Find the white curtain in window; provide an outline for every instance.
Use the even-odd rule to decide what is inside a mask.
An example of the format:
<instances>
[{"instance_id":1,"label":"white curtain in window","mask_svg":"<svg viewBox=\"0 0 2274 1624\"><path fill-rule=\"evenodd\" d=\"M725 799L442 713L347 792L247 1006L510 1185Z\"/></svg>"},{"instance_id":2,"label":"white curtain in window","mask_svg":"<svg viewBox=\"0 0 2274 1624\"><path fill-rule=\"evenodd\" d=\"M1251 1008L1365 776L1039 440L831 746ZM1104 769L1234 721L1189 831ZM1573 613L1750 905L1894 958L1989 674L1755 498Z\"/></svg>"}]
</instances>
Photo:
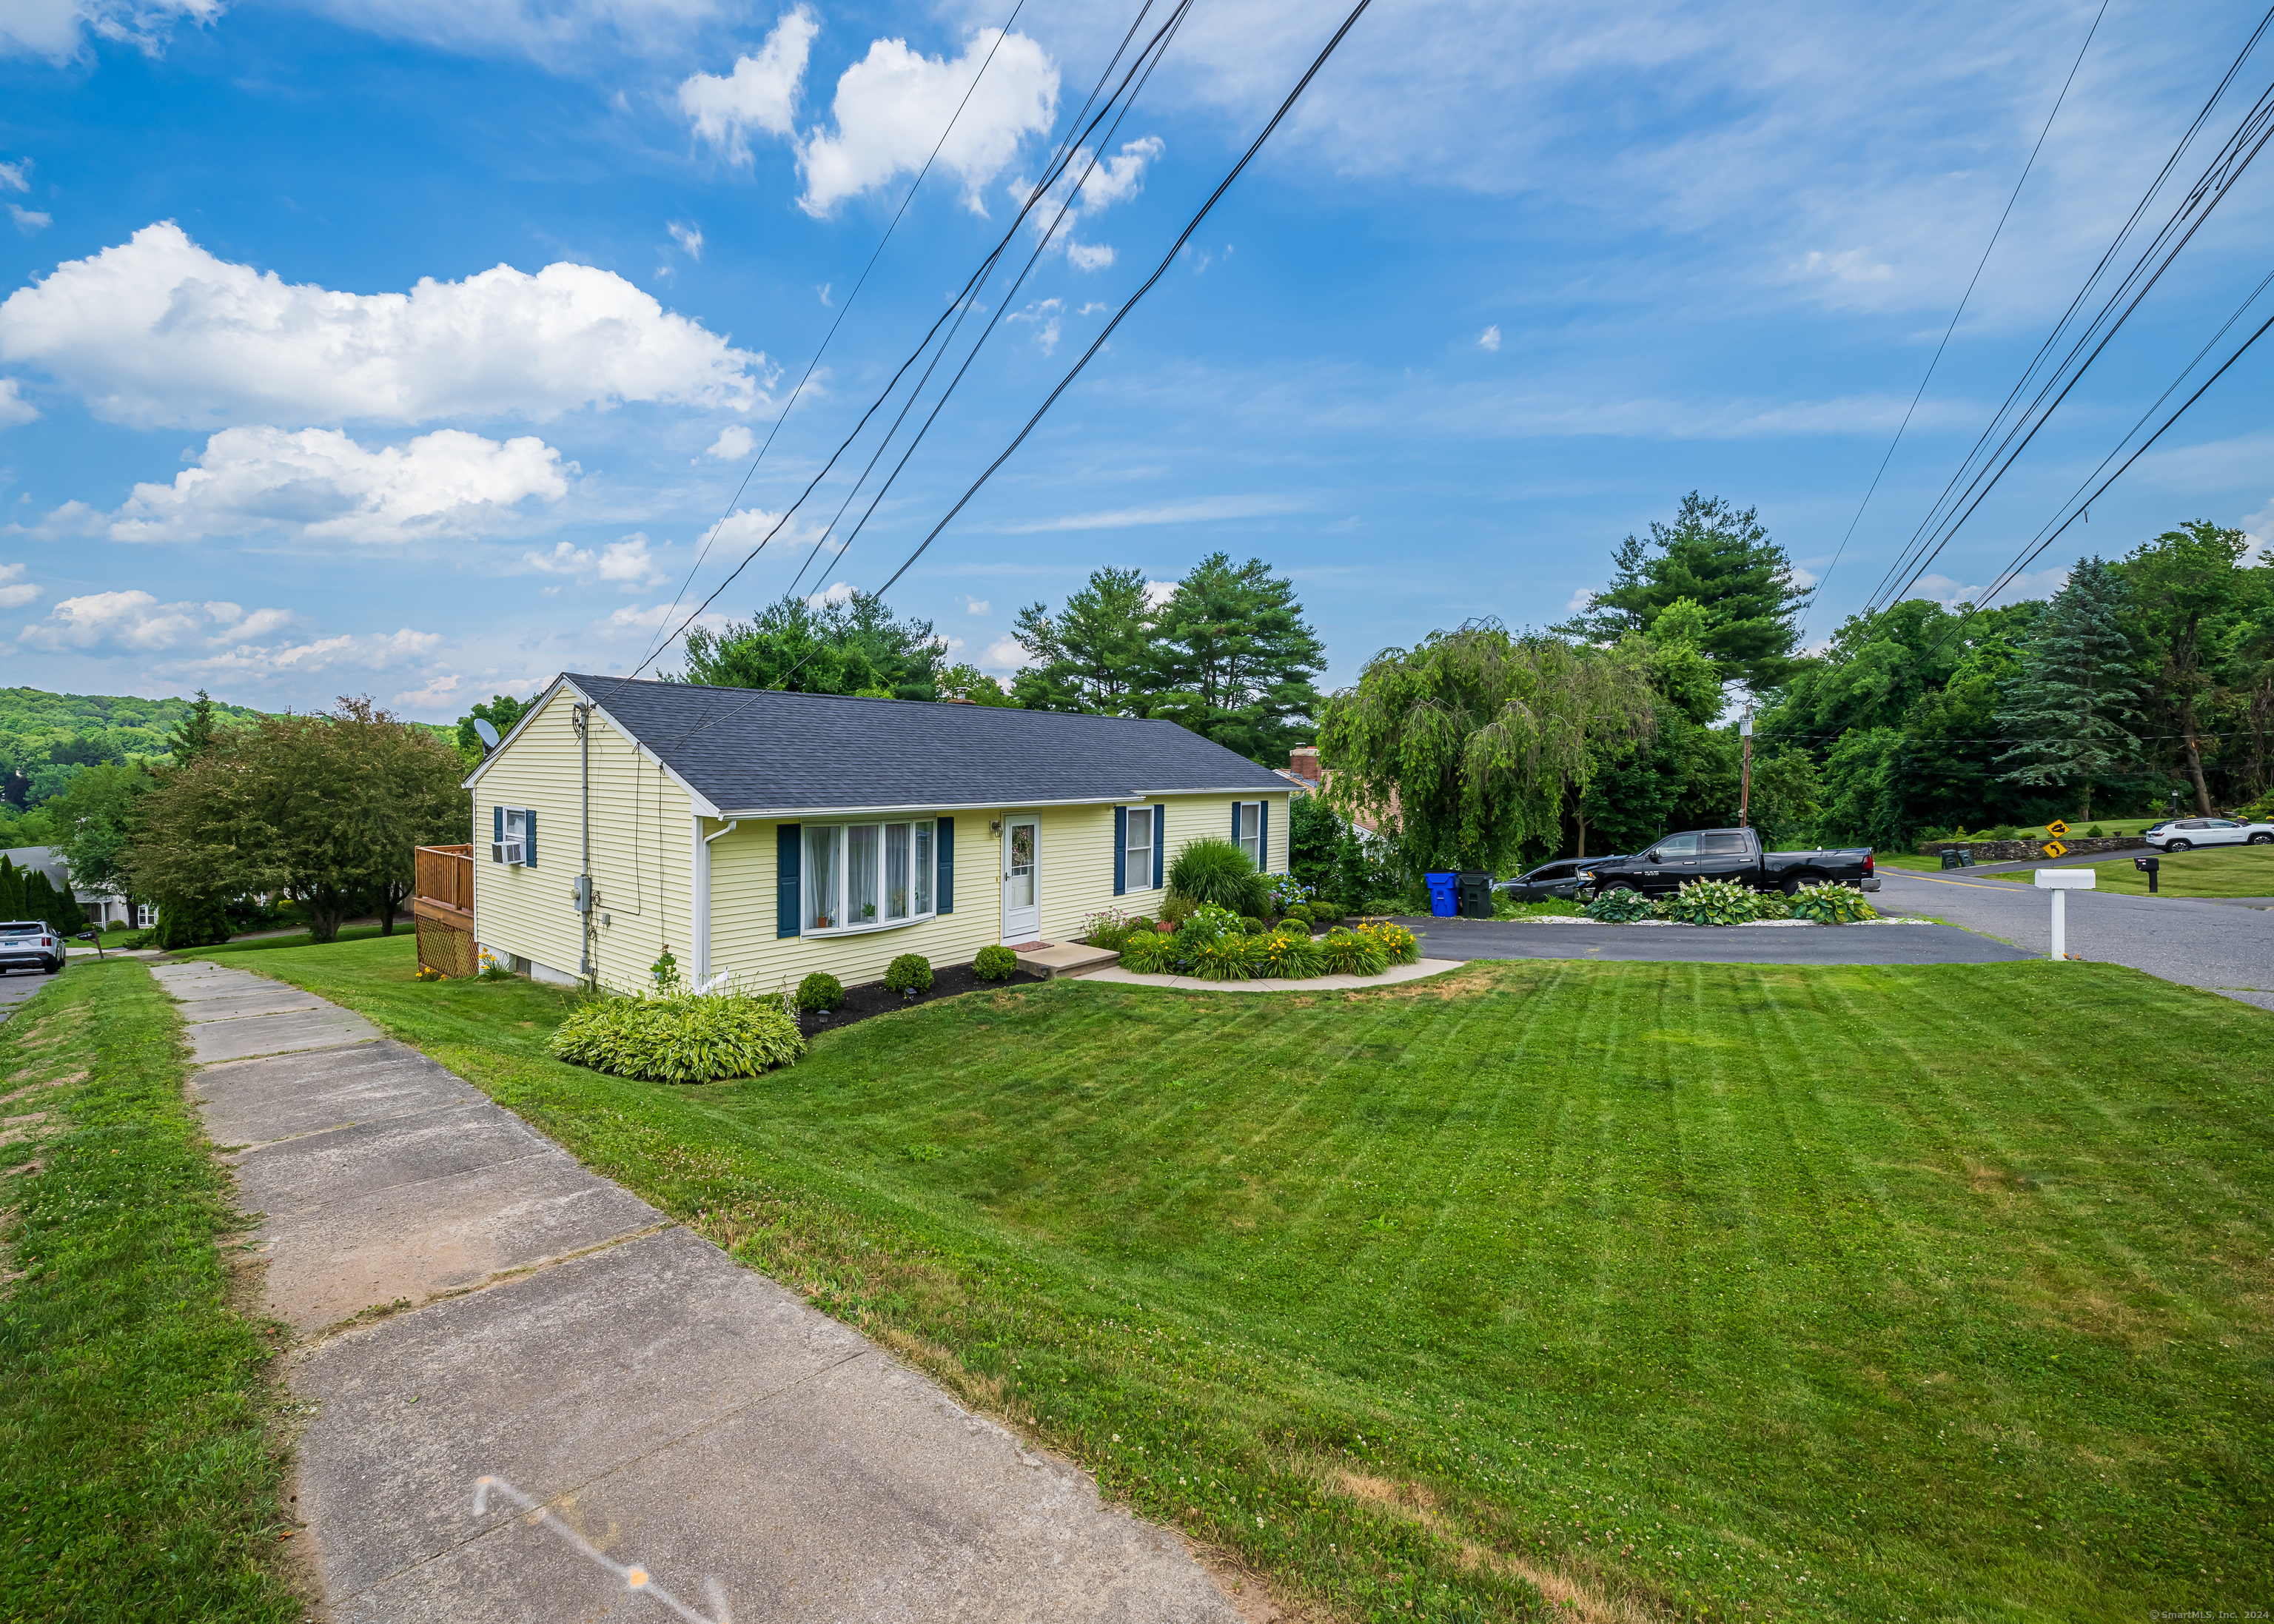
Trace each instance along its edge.
<instances>
[{"instance_id":1,"label":"white curtain in window","mask_svg":"<svg viewBox=\"0 0 2274 1624\"><path fill-rule=\"evenodd\" d=\"M932 894L934 872L933 846L935 825L930 819L912 825L914 839L912 912L918 916L933 912Z\"/></svg>"},{"instance_id":2,"label":"white curtain in window","mask_svg":"<svg viewBox=\"0 0 2274 1624\"><path fill-rule=\"evenodd\" d=\"M906 824L891 824L885 827L885 895L884 917L889 920L904 920L910 917L910 827Z\"/></svg>"},{"instance_id":3,"label":"white curtain in window","mask_svg":"<svg viewBox=\"0 0 2274 1624\"><path fill-rule=\"evenodd\" d=\"M877 922L879 917L878 872L879 825L853 825L846 829L847 925L855 927Z\"/></svg>"},{"instance_id":4,"label":"white curtain in window","mask_svg":"<svg viewBox=\"0 0 2274 1624\"><path fill-rule=\"evenodd\" d=\"M840 927L844 921L840 916L838 843L842 831L833 826L809 827L806 830L804 866L805 924L807 929L827 929Z\"/></svg>"}]
</instances>

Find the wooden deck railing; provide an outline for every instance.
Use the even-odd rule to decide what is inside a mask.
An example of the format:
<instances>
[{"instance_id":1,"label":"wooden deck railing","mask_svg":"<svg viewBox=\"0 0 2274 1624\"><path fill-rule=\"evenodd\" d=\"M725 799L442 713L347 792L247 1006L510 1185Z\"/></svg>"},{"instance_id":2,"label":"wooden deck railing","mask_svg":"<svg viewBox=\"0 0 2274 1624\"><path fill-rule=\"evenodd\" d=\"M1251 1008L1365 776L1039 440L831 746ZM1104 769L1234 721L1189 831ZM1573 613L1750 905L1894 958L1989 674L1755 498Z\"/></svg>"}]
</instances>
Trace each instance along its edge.
<instances>
[{"instance_id":1,"label":"wooden deck railing","mask_svg":"<svg viewBox=\"0 0 2274 1624\"><path fill-rule=\"evenodd\" d=\"M421 966L451 978L473 975L478 967L474 933L474 883L473 846L470 845L415 848L412 908Z\"/></svg>"}]
</instances>

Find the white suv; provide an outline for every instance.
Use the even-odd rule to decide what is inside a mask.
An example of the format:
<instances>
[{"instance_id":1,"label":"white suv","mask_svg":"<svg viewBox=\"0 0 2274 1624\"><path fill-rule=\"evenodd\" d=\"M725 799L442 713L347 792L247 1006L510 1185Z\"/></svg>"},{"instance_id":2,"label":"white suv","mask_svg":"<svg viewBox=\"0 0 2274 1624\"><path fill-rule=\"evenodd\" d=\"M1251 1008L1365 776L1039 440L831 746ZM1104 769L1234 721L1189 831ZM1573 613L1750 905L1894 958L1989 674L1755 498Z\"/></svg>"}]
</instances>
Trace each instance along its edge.
<instances>
[{"instance_id":1,"label":"white suv","mask_svg":"<svg viewBox=\"0 0 2274 1624\"><path fill-rule=\"evenodd\" d=\"M2274 843L2274 823L2241 822L2234 819L2197 817L2165 821L2143 831L2144 842L2169 853L2182 852L2200 846L2227 845Z\"/></svg>"},{"instance_id":2,"label":"white suv","mask_svg":"<svg viewBox=\"0 0 2274 1624\"><path fill-rule=\"evenodd\" d=\"M0 974L13 969L38 969L51 975L64 968L67 953L64 936L48 923L36 921L0 921Z\"/></svg>"}]
</instances>

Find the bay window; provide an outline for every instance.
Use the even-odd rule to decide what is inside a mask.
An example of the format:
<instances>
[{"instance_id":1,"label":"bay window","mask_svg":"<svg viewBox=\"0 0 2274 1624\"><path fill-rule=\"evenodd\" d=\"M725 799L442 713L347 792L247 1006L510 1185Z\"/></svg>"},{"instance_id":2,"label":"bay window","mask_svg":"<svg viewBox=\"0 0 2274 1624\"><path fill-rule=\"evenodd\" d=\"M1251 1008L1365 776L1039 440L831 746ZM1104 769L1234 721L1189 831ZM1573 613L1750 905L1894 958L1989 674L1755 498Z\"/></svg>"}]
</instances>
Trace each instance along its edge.
<instances>
[{"instance_id":1,"label":"bay window","mask_svg":"<svg viewBox=\"0 0 2274 1624\"><path fill-rule=\"evenodd\" d=\"M813 933L869 929L917 921L934 914L936 824L931 817L907 821L804 826L802 880L803 932Z\"/></svg>"}]
</instances>

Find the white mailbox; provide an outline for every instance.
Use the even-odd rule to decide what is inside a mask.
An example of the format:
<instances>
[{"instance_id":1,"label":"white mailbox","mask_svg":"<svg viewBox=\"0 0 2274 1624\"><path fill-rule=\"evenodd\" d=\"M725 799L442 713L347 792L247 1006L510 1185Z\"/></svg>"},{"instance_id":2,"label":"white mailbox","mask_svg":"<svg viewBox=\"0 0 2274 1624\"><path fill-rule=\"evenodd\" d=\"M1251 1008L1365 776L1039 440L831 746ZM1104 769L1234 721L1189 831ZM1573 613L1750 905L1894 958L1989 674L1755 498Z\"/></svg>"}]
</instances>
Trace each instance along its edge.
<instances>
[{"instance_id":1,"label":"white mailbox","mask_svg":"<svg viewBox=\"0 0 2274 1624\"><path fill-rule=\"evenodd\" d=\"M2049 957L2056 961L2065 959L2065 906L2067 891L2072 890L2090 890L2096 887L2097 871L2091 868L2040 868L2035 871L2035 886L2052 891Z\"/></svg>"}]
</instances>

